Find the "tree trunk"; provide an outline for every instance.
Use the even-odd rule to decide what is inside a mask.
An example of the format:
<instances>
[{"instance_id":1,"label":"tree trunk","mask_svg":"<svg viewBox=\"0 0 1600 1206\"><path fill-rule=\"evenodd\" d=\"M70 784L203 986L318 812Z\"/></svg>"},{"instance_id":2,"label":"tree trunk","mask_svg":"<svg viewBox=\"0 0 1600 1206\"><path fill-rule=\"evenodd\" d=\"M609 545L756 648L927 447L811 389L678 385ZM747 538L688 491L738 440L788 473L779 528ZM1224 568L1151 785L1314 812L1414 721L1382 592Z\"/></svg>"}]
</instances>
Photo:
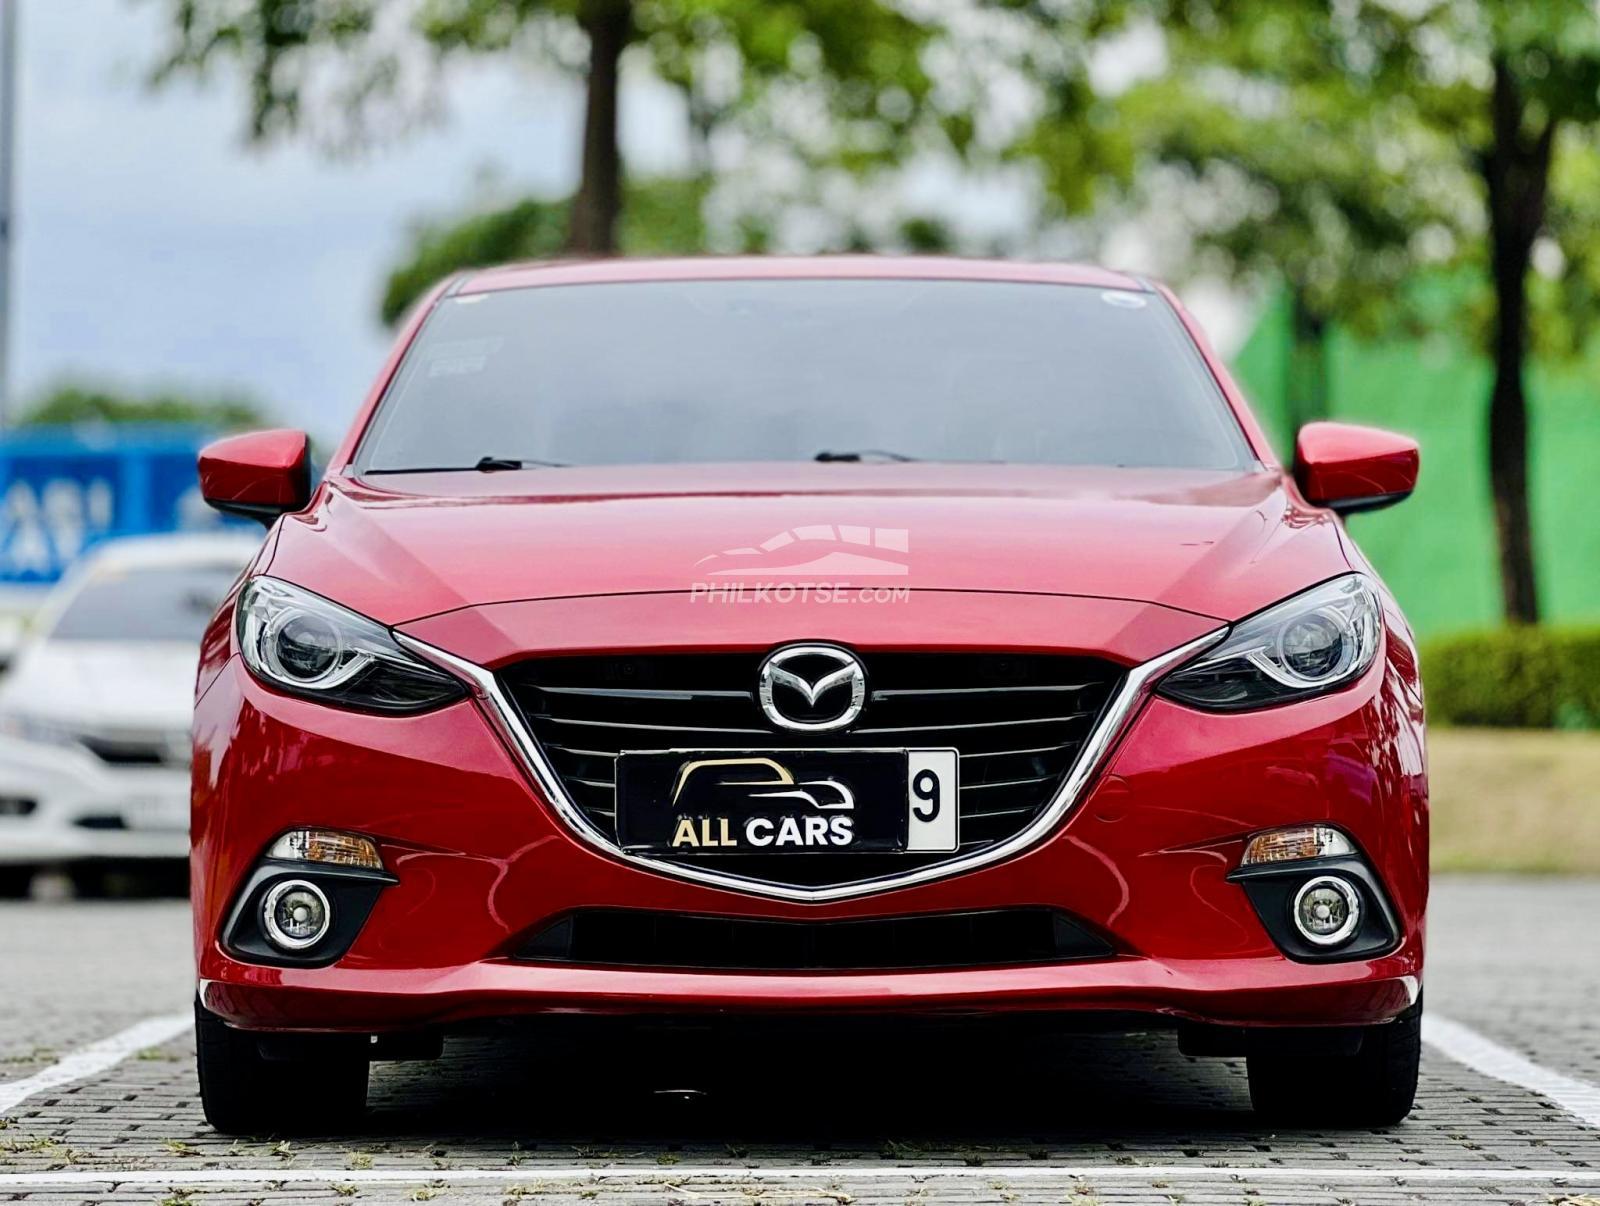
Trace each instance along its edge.
<instances>
[{"instance_id":1,"label":"tree trunk","mask_svg":"<svg viewBox=\"0 0 1600 1206\"><path fill-rule=\"evenodd\" d=\"M1551 118L1532 134L1525 130L1524 102L1514 76L1503 59L1496 58L1491 98L1492 140L1482 165L1488 195L1491 260L1495 301L1494 382L1490 400L1488 434L1489 467L1498 542L1504 614L1511 623L1537 623L1539 616L1528 487L1528 426L1525 373L1528 337L1528 303L1526 283L1534 243L1544 224L1555 123Z\"/></svg>"},{"instance_id":2,"label":"tree trunk","mask_svg":"<svg viewBox=\"0 0 1600 1206\"><path fill-rule=\"evenodd\" d=\"M1326 319L1310 306L1302 290L1291 285L1290 296L1290 344L1285 385L1286 417L1291 427L1290 439L1305 423L1329 418L1328 332Z\"/></svg>"},{"instance_id":3,"label":"tree trunk","mask_svg":"<svg viewBox=\"0 0 1600 1206\"><path fill-rule=\"evenodd\" d=\"M572 201L567 250L582 255L611 255L617 252L617 227L622 208L622 172L618 122L620 59L633 34L631 0L582 0L578 19L590 42L580 186Z\"/></svg>"}]
</instances>

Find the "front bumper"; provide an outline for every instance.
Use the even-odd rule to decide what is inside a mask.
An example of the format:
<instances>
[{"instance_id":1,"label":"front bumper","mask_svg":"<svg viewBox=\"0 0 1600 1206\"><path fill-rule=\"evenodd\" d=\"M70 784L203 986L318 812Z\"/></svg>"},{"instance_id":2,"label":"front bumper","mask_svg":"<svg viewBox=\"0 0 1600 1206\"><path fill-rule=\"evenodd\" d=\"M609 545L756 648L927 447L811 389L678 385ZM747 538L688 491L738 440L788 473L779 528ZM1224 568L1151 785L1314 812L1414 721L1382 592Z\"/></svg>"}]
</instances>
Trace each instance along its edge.
<instances>
[{"instance_id":1,"label":"front bumper","mask_svg":"<svg viewBox=\"0 0 1600 1206\"><path fill-rule=\"evenodd\" d=\"M1404 948L1381 959L1308 968L1273 956L1222 959L1166 960L1126 955L1092 963L950 971L861 974L743 974L529 966L498 959L431 971L340 967L324 969L226 968L224 978L201 981L201 996L207 1009L251 1029L381 1032L453 1027L476 1020L555 1014L650 1015L923 1015L952 1017L1001 1014L1113 1013L1209 1024L1336 1026L1388 1021L1412 1004L1420 991L1419 958Z\"/></svg>"},{"instance_id":2,"label":"front bumper","mask_svg":"<svg viewBox=\"0 0 1600 1206\"><path fill-rule=\"evenodd\" d=\"M0 735L0 795L8 804L0 813L0 865L35 865L97 860L180 859L188 854L189 773L183 768L163 766L110 766L82 748L42 744Z\"/></svg>"},{"instance_id":3,"label":"front bumper","mask_svg":"<svg viewBox=\"0 0 1600 1206\"><path fill-rule=\"evenodd\" d=\"M1426 786L1414 662L1404 641L1391 638L1384 657L1354 686L1325 698L1244 715L1205 715L1155 697L1143 704L1101 773L1055 833L1010 859L953 876L869 895L817 903L773 899L674 878L617 859L581 840L556 817L478 704L466 701L419 717L371 717L287 698L260 687L234 658L219 666L196 710L194 865L197 963L205 1005L232 1023L260 1030L398 1031L525 1014L976 1014L1111 1011L1230 1026L1348 1025L1388 1021L1413 1003L1420 992L1427 850ZM530 934L575 906L814 921L1041 906L1063 910L1112 943L1111 957L1063 964L885 972L746 973L555 965L516 959ZM298 825L369 833L398 882L383 891L349 953L327 968L269 967L231 957L219 936L242 885L273 838ZM1377 958L1310 964L1282 955L1231 873L1251 832L1313 821L1333 822L1354 838L1392 903L1399 941ZM586 622L623 626L587 600ZM1151 654L1189 639L1169 632ZM840 637L868 644L873 633Z\"/></svg>"}]
</instances>

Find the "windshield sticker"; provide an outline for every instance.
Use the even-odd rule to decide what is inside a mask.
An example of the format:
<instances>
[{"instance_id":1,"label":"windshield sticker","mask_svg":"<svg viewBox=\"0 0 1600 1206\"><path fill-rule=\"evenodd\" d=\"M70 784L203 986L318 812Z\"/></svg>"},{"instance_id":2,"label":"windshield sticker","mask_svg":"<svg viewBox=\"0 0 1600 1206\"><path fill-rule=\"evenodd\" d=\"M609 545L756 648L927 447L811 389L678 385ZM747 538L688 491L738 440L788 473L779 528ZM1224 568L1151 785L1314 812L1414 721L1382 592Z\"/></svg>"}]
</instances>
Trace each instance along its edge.
<instances>
[{"instance_id":1,"label":"windshield sticker","mask_svg":"<svg viewBox=\"0 0 1600 1206\"><path fill-rule=\"evenodd\" d=\"M480 373L486 368L490 357L501 349L504 343L504 337L488 337L478 339L451 341L439 344L428 357L426 374L429 378L468 375Z\"/></svg>"},{"instance_id":2,"label":"windshield sticker","mask_svg":"<svg viewBox=\"0 0 1600 1206\"><path fill-rule=\"evenodd\" d=\"M1141 310L1147 307L1147 300L1140 295L1124 291L1109 291L1101 292L1101 300L1111 307L1132 310Z\"/></svg>"}]
</instances>

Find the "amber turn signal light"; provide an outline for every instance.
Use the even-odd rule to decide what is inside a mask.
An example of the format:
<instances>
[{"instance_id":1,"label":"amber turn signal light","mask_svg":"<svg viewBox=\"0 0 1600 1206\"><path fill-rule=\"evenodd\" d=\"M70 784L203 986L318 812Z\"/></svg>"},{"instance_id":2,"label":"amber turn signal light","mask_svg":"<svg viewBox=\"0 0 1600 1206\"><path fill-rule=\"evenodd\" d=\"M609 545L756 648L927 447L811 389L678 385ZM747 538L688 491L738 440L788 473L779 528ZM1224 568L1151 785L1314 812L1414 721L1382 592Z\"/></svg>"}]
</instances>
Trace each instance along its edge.
<instances>
[{"instance_id":1,"label":"amber turn signal light","mask_svg":"<svg viewBox=\"0 0 1600 1206\"><path fill-rule=\"evenodd\" d=\"M268 850L268 858L316 863L383 871L385 867L376 845L371 839L360 835L317 829L298 829L283 833Z\"/></svg>"}]
</instances>

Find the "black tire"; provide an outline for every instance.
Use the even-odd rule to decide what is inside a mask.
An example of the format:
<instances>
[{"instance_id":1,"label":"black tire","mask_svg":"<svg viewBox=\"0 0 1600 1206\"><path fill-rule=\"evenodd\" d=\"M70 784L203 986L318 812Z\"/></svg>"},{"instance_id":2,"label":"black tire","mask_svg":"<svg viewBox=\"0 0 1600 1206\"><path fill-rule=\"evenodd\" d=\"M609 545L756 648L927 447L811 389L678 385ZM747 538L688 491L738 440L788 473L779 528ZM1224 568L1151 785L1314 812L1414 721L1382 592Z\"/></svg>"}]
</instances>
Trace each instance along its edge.
<instances>
[{"instance_id":1,"label":"black tire","mask_svg":"<svg viewBox=\"0 0 1600 1206\"><path fill-rule=\"evenodd\" d=\"M364 1115L369 1066L363 1058L264 1059L252 1034L231 1028L195 1001L198 1076L204 1115L213 1128L226 1135L257 1137L282 1136L333 1136L357 1130Z\"/></svg>"},{"instance_id":2,"label":"black tire","mask_svg":"<svg viewBox=\"0 0 1600 1206\"><path fill-rule=\"evenodd\" d=\"M1411 1112L1415 1098L1420 1060L1422 1011L1421 1002L1393 1022L1365 1028L1357 1053L1313 1056L1266 1050L1247 1055L1248 1082L1255 1114L1270 1123L1297 1126L1356 1128L1376 1128L1397 1125Z\"/></svg>"},{"instance_id":3,"label":"black tire","mask_svg":"<svg viewBox=\"0 0 1600 1206\"><path fill-rule=\"evenodd\" d=\"M35 869L31 866L0 866L0 899L9 900L21 900L30 898Z\"/></svg>"}]
</instances>

